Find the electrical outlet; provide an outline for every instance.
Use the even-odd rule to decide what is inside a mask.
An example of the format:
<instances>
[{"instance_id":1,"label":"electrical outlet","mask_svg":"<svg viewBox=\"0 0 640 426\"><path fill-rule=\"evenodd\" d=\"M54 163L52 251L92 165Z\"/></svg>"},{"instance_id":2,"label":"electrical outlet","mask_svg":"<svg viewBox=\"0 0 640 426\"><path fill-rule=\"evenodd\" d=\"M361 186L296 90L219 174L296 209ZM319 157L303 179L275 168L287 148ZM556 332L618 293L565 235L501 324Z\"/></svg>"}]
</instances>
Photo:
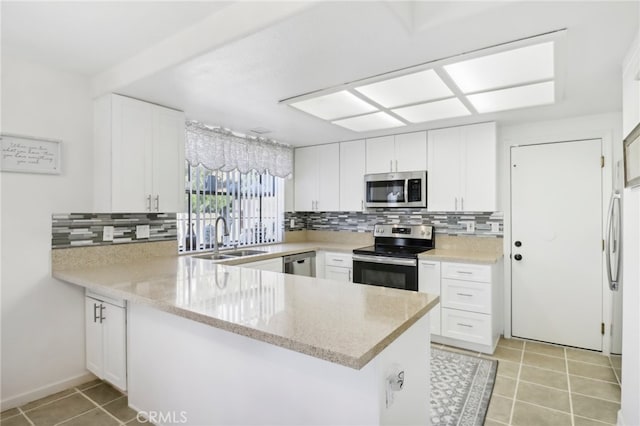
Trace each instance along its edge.
<instances>
[{"instance_id":1,"label":"electrical outlet","mask_svg":"<svg viewBox=\"0 0 640 426\"><path fill-rule=\"evenodd\" d=\"M290 221L290 228L294 228L295 226L295 219L291 218Z\"/></svg>"},{"instance_id":2,"label":"electrical outlet","mask_svg":"<svg viewBox=\"0 0 640 426\"><path fill-rule=\"evenodd\" d=\"M104 226L103 229L103 236L102 240L105 241L113 241L114 239L114 226Z\"/></svg>"},{"instance_id":3,"label":"electrical outlet","mask_svg":"<svg viewBox=\"0 0 640 426\"><path fill-rule=\"evenodd\" d=\"M475 222L473 221L469 221L467 222L466 223L466 232L471 233L475 232Z\"/></svg>"},{"instance_id":4,"label":"electrical outlet","mask_svg":"<svg viewBox=\"0 0 640 426\"><path fill-rule=\"evenodd\" d=\"M150 235L149 225L137 225L136 228L136 239L148 239Z\"/></svg>"},{"instance_id":5,"label":"electrical outlet","mask_svg":"<svg viewBox=\"0 0 640 426\"><path fill-rule=\"evenodd\" d=\"M497 222L491 222L491 232L494 233L498 233L499 231L499 223Z\"/></svg>"}]
</instances>

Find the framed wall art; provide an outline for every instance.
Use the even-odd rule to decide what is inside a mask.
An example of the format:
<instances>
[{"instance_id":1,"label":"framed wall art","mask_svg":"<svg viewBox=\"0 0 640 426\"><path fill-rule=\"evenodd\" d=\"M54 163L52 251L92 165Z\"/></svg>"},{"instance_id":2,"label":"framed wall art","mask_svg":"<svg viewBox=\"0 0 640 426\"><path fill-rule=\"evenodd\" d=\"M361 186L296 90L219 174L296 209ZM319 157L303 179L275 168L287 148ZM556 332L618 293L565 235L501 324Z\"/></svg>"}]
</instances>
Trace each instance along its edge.
<instances>
[{"instance_id":1,"label":"framed wall art","mask_svg":"<svg viewBox=\"0 0 640 426\"><path fill-rule=\"evenodd\" d=\"M0 171L5 172L39 173L46 174L61 174L61 141L25 136L6 134L0 135L1 148Z\"/></svg>"}]
</instances>

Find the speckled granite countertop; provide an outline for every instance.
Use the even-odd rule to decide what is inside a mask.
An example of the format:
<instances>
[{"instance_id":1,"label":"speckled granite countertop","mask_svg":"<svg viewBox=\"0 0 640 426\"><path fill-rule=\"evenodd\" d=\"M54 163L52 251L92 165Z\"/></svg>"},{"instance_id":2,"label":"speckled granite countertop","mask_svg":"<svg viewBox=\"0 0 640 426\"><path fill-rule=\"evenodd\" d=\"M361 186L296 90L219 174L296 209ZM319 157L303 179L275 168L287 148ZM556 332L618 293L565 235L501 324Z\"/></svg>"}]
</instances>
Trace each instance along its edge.
<instances>
[{"instance_id":1,"label":"speckled granite countertop","mask_svg":"<svg viewBox=\"0 0 640 426\"><path fill-rule=\"evenodd\" d=\"M133 303L141 303L215 327L359 370L439 302L438 296L394 289L297 276L229 265L239 260L214 262L189 256L167 256L105 266L53 268L53 277L114 297L125 299ZM263 246L270 253L242 258L242 262L251 262L309 250L332 250L349 252L360 245L304 242Z\"/></svg>"}]
</instances>

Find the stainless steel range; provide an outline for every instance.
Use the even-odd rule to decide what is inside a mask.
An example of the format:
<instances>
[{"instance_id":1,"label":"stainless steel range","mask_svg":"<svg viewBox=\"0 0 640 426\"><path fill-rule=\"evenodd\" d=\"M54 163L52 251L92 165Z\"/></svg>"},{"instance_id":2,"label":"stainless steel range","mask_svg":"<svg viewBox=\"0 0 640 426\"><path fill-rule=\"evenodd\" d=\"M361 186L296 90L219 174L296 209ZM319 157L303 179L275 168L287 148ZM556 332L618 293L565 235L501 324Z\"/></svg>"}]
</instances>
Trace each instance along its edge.
<instances>
[{"instance_id":1,"label":"stainless steel range","mask_svg":"<svg viewBox=\"0 0 640 426\"><path fill-rule=\"evenodd\" d=\"M409 290L418 291L418 272L417 261L418 255L435 247L435 234L432 225L376 225L374 229L374 245L353 250L353 282Z\"/></svg>"}]
</instances>

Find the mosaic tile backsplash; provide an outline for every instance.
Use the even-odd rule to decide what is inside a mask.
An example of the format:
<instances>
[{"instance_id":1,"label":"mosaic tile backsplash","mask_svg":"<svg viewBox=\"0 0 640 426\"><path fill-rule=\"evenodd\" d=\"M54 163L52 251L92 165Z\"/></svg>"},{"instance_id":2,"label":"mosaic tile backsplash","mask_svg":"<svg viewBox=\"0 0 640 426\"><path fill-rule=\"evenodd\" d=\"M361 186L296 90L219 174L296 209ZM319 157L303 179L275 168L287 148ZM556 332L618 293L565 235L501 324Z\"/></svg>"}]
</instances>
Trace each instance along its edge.
<instances>
[{"instance_id":1,"label":"mosaic tile backsplash","mask_svg":"<svg viewBox=\"0 0 640 426\"><path fill-rule=\"evenodd\" d=\"M52 249L61 248L118 244L177 240L176 213L68 213L52 215ZM136 238L136 225L149 225L149 238ZM103 241L103 226L114 226L114 241Z\"/></svg>"},{"instance_id":2,"label":"mosaic tile backsplash","mask_svg":"<svg viewBox=\"0 0 640 426\"><path fill-rule=\"evenodd\" d=\"M470 235L494 237L503 237L503 212L429 212L425 209L375 209L365 213L361 212L285 212L285 231L294 231L306 229L311 230L324 230L358 232L372 232L374 224L423 224L434 225L436 233L452 235ZM468 233L466 225L471 222L473 223L474 231ZM294 222L294 226L291 226L291 218Z\"/></svg>"}]
</instances>

